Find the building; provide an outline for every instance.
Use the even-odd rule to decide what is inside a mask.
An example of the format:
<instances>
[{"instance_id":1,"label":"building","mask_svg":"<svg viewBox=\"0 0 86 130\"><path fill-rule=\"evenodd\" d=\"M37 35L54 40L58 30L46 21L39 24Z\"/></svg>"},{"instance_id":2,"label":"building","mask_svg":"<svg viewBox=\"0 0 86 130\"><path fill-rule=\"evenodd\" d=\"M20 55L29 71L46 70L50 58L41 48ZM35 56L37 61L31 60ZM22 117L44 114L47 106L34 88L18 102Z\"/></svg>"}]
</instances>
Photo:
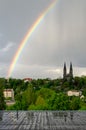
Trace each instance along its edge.
<instances>
[{"instance_id":1,"label":"building","mask_svg":"<svg viewBox=\"0 0 86 130\"><path fill-rule=\"evenodd\" d=\"M81 96L82 92L80 91L75 90L71 90L67 92L67 95L70 96Z\"/></svg>"},{"instance_id":2,"label":"building","mask_svg":"<svg viewBox=\"0 0 86 130\"><path fill-rule=\"evenodd\" d=\"M65 81L69 81L67 80L73 79L73 72L72 63L70 61L70 66L69 73L67 73L66 64L67 63L64 63L63 74L63 80Z\"/></svg>"},{"instance_id":3,"label":"building","mask_svg":"<svg viewBox=\"0 0 86 130\"><path fill-rule=\"evenodd\" d=\"M32 80L32 78L24 78L24 80L23 78L24 82L31 82Z\"/></svg>"},{"instance_id":4,"label":"building","mask_svg":"<svg viewBox=\"0 0 86 130\"><path fill-rule=\"evenodd\" d=\"M9 98L13 100L14 100L14 90L12 89L4 89L4 93L3 91L4 95L5 98Z\"/></svg>"}]
</instances>

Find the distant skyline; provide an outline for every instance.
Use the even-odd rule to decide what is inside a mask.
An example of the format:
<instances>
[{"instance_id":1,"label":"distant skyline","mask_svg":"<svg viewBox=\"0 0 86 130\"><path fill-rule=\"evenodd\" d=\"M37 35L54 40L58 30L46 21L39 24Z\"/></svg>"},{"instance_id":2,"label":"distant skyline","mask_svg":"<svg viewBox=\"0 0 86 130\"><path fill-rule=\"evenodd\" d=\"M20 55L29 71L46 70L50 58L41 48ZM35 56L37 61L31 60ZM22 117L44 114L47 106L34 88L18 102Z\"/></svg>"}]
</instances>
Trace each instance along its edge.
<instances>
[{"instance_id":1,"label":"distant skyline","mask_svg":"<svg viewBox=\"0 0 86 130\"><path fill-rule=\"evenodd\" d=\"M73 71L74 75L80 76L82 75L86 75L86 62L85 58L86 50L86 14L85 16L86 8L86 0L56 0L57 2L53 8L47 13L41 22L31 36L29 40L23 49L23 50L16 64L11 76L13 78L23 78L27 77L36 78L55 78L62 77L63 75L63 67L65 61L68 69L71 61L73 65ZM8 0L0 0L0 77L6 77L8 73L11 64L14 56L22 40L25 36L27 32L40 15L50 4L53 0L36 0L38 1L30 0L14 0L16 1Z\"/></svg>"}]
</instances>

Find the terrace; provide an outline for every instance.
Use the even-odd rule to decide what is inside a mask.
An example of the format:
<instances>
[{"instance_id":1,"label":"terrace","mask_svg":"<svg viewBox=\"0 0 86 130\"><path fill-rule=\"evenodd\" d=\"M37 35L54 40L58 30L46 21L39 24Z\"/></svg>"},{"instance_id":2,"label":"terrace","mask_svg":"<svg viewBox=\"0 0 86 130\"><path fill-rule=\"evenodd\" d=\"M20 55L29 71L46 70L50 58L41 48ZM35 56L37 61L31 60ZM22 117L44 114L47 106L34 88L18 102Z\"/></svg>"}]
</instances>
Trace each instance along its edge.
<instances>
[{"instance_id":1,"label":"terrace","mask_svg":"<svg viewBox=\"0 0 86 130\"><path fill-rule=\"evenodd\" d=\"M86 130L86 112L84 111L79 111L81 112L77 111L0 111L0 130L21 130L25 129L26 130Z\"/></svg>"}]
</instances>

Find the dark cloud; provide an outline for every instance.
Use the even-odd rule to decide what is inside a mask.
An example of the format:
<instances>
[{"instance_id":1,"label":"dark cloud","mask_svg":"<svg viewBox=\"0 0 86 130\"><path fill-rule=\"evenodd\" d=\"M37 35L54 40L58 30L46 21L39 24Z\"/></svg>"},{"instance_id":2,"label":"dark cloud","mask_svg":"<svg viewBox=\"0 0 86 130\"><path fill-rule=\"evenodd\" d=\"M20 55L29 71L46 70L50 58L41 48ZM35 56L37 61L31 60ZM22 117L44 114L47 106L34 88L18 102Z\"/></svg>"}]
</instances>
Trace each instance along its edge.
<instances>
[{"instance_id":1,"label":"dark cloud","mask_svg":"<svg viewBox=\"0 0 86 130\"><path fill-rule=\"evenodd\" d=\"M55 6L47 13L40 24L37 28L33 33L32 35L23 49L18 60L13 73L13 76L20 77L22 72L24 77L29 75L27 73L33 77L50 77L48 76L53 77L62 75L62 73L61 68L58 72L60 73L54 73L57 72L55 68L63 67L64 60L65 61L69 64L71 60L75 68L85 68L86 64L85 58L86 50L86 14L85 16L86 8L86 0L59 0ZM4 37L0 37L0 54L1 62L7 64L5 63L10 64L19 46L26 33L39 16L46 8L50 3L52 0L47 1L45 0L36 0L38 1L30 0L25 0L27 1L21 0L14 0L16 1L8 0L2 0L0 4L0 34L3 34ZM13 46L7 52L5 47L6 47L8 43L8 41L12 41L12 43L17 43ZM82 72L86 72L85 69L83 69ZM17 64L19 64L17 70ZM77 71L79 72L80 75L81 71ZM5 50L3 54L3 49ZM28 69L30 68L31 70ZM24 70L23 72L21 71ZM50 70L52 71L47 71Z\"/></svg>"}]
</instances>

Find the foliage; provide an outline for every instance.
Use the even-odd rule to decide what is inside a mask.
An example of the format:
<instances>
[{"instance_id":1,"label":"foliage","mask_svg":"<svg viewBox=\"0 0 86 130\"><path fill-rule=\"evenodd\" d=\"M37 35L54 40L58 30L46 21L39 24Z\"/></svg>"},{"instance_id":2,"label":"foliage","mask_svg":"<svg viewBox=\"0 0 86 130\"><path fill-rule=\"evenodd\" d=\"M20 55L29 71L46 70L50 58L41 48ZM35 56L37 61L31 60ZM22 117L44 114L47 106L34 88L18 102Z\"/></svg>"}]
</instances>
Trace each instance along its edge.
<instances>
[{"instance_id":1,"label":"foliage","mask_svg":"<svg viewBox=\"0 0 86 130\"><path fill-rule=\"evenodd\" d=\"M69 101L68 96L62 93L59 93L55 99L54 105L53 106L53 110L68 110L69 108Z\"/></svg>"},{"instance_id":2,"label":"foliage","mask_svg":"<svg viewBox=\"0 0 86 130\"><path fill-rule=\"evenodd\" d=\"M72 110L79 110L80 108L80 98L78 97L73 96L70 102L70 106L69 109Z\"/></svg>"},{"instance_id":3,"label":"foliage","mask_svg":"<svg viewBox=\"0 0 86 130\"><path fill-rule=\"evenodd\" d=\"M83 77L75 77L73 78L73 82L71 81L65 81L64 83L62 79L54 79L52 80L48 78L44 79L33 79L32 81L28 82L24 82L24 80L18 79L14 79L10 78L9 81L3 78L0 78L0 109L17 110L53 110L86 110L86 76L81 76ZM16 102L13 106L9 106L5 107L5 102L3 94L3 89L7 89L5 88L11 88L14 90L15 102ZM78 90L82 91L83 96L84 94L84 99L80 99L80 97L74 97L76 96L68 97L67 94L66 94L68 90Z\"/></svg>"},{"instance_id":4,"label":"foliage","mask_svg":"<svg viewBox=\"0 0 86 130\"><path fill-rule=\"evenodd\" d=\"M36 101L34 106L33 104L32 106L32 103L29 107L29 110L43 110L47 109L47 104L43 97L39 96L38 97Z\"/></svg>"},{"instance_id":5,"label":"foliage","mask_svg":"<svg viewBox=\"0 0 86 130\"><path fill-rule=\"evenodd\" d=\"M4 110L6 107L6 105L3 93L3 89L5 82L5 81L2 77L0 80L0 110Z\"/></svg>"}]
</instances>

